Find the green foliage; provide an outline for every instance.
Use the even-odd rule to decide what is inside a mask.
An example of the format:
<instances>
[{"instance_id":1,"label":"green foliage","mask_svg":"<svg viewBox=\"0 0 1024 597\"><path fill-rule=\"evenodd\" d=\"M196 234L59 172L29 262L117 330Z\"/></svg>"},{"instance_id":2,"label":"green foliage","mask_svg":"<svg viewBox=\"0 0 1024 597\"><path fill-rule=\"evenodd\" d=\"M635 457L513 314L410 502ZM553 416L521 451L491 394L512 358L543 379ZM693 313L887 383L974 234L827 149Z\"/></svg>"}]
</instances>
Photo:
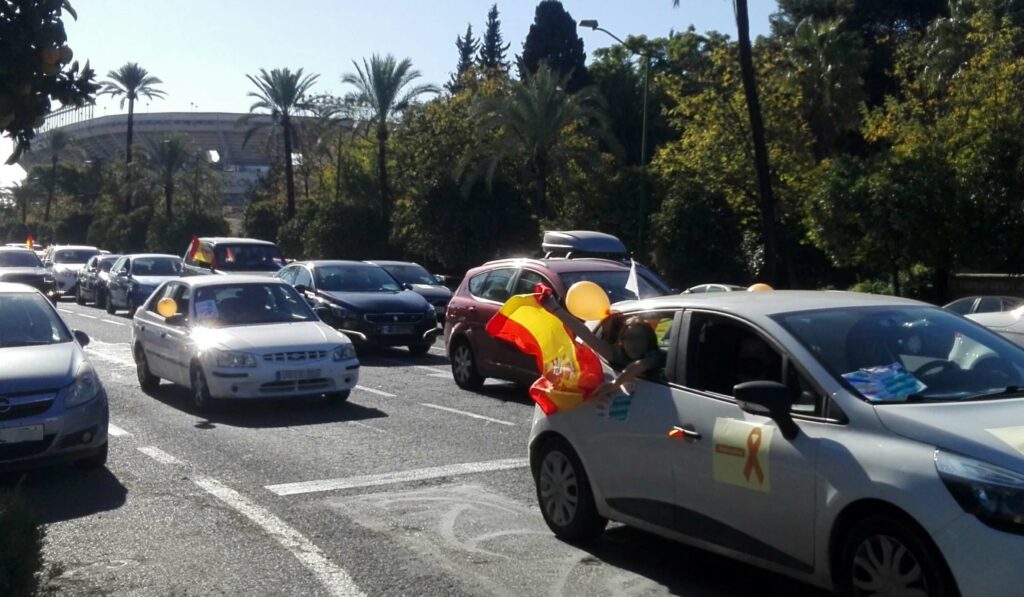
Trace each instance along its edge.
<instances>
[{"instance_id":1,"label":"green foliage","mask_svg":"<svg viewBox=\"0 0 1024 597\"><path fill-rule=\"evenodd\" d=\"M476 62L479 69L490 78L497 76L504 76L508 71L509 65L506 55L511 43L504 43L500 27L499 13L497 4L493 4L489 11L484 34L481 40Z\"/></svg>"},{"instance_id":2,"label":"green foliage","mask_svg":"<svg viewBox=\"0 0 1024 597\"><path fill-rule=\"evenodd\" d=\"M37 594L43 581L43 547L45 536L45 530L25 502L19 488L12 490L0 489L0 570L0 595L28 596Z\"/></svg>"},{"instance_id":3,"label":"green foliage","mask_svg":"<svg viewBox=\"0 0 1024 597\"><path fill-rule=\"evenodd\" d=\"M592 84L593 80L587 68L583 42L578 35L576 22L558 0L542 0L536 8L534 21L525 40L519 66L521 79L536 73L541 64L546 63L554 72L567 77L566 89L569 93L573 93Z\"/></svg>"},{"instance_id":4,"label":"green foliage","mask_svg":"<svg viewBox=\"0 0 1024 597\"><path fill-rule=\"evenodd\" d=\"M283 216L282 206L271 200L249 202L244 212L243 223L243 231L246 236L259 239L273 240L278 238L278 232L282 224Z\"/></svg>"},{"instance_id":5,"label":"green foliage","mask_svg":"<svg viewBox=\"0 0 1024 597\"><path fill-rule=\"evenodd\" d=\"M467 24L467 28L464 36L457 36L455 44L459 54L459 58L456 69L452 74L449 81L444 87L452 94L459 93L464 87L463 79L470 73L474 66L474 56L481 42L473 37L472 28L472 24Z\"/></svg>"},{"instance_id":6,"label":"green foliage","mask_svg":"<svg viewBox=\"0 0 1024 597\"><path fill-rule=\"evenodd\" d=\"M192 236L229 236L230 230L227 221L219 214L201 212L197 213L191 212L175 216L169 219L163 214L159 212L154 216L147 230L145 246L148 251L173 254L183 254L186 247Z\"/></svg>"}]
</instances>

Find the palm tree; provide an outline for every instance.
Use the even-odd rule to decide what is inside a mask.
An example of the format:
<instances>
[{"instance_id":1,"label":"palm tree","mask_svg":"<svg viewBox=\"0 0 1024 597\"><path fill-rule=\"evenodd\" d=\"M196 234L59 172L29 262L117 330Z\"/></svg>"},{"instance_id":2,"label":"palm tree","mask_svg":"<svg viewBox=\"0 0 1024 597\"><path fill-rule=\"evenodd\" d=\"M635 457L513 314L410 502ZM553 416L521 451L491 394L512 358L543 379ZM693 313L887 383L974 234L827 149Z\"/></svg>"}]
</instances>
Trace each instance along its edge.
<instances>
[{"instance_id":1,"label":"palm tree","mask_svg":"<svg viewBox=\"0 0 1024 597\"><path fill-rule=\"evenodd\" d=\"M403 110L418 97L427 93L440 93L440 87L430 84L412 86L413 81L421 77L421 73L413 68L409 58L398 61L390 54L384 56L374 54L369 60L363 59L363 64L353 61L356 72L343 75L342 82L356 87L353 100L368 111L368 119L374 126L378 143L377 162L382 212L386 224L390 231L392 208L392 201L388 182L387 161L387 142L389 135L388 125L395 115Z\"/></svg>"},{"instance_id":2,"label":"palm tree","mask_svg":"<svg viewBox=\"0 0 1024 597\"><path fill-rule=\"evenodd\" d=\"M165 93L154 86L163 82L158 78L150 75L147 70L133 62L128 62L115 71L111 71L107 74L108 79L103 82L100 93L109 95L113 97L122 96L120 105L122 109L126 100L128 104L128 115L126 149L126 164L130 164L132 160L132 153L134 114L134 105L136 100L142 96L151 99L165 97Z\"/></svg>"},{"instance_id":3,"label":"palm tree","mask_svg":"<svg viewBox=\"0 0 1024 597\"><path fill-rule=\"evenodd\" d=\"M174 178L187 165L194 155L188 138L179 134L169 136L156 145L152 155L152 162L160 176L164 188L165 204L165 215L169 221L173 216L173 198L175 190Z\"/></svg>"},{"instance_id":4,"label":"palm tree","mask_svg":"<svg viewBox=\"0 0 1024 597\"><path fill-rule=\"evenodd\" d=\"M534 183L533 208L538 219L545 217L548 203L547 188L550 177L574 163L599 161L596 151L578 144L568 143L569 131L603 140L615 149L619 146L609 128L603 100L595 87L587 87L570 95L566 90L570 74L560 74L542 62L537 71L522 81L513 83L508 96L482 98L474 104L472 111L480 138L491 139L484 150L488 185L492 180L497 166L504 160L523 160ZM474 177L470 176L466 181L471 187Z\"/></svg>"},{"instance_id":5,"label":"palm tree","mask_svg":"<svg viewBox=\"0 0 1024 597\"><path fill-rule=\"evenodd\" d=\"M247 124L258 111L270 111L273 125L280 127L283 137L287 200L287 218L292 219L296 212L293 161L293 147L295 128L291 118L313 108L307 94L318 78L316 74L304 75L302 67L293 73L289 68L275 69L268 73L265 69L260 69L258 76L246 75L257 89L246 94L258 100L250 106L248 114L239 119L238 126ZM248 129L243 140L243 147L247 144L251 137L266 125L262 123L256 123Z\"/></svg>"},{"instance_id":6,"label":"palm tree","mask_svg":"<svg viewBox=\"0 0 1024 597\"><path fill-rule=\"evenodd\" d=\"M48 184L48 192L44 212L44 222L48 222L50 218L51 208L57 183L57 168L61 153L68 149L71 145L73 141L72 137L66 132L60 129L55 129L47 135L47 145L51 160L51 167Z\"/></svg>"}]
</instances>

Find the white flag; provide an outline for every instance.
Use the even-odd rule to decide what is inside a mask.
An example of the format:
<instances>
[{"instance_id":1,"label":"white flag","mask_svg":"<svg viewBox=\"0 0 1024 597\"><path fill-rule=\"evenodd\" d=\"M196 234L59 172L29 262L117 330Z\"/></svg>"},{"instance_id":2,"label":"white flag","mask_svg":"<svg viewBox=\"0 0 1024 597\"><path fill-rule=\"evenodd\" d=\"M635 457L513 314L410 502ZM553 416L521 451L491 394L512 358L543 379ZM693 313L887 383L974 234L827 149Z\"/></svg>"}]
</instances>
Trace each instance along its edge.
<instances>
[{"instance_id":1,"label":"white flag","mask_svg":"<svg viewBox=\"0 0 1024 597\"><path fill-rule=\"evenodd\" d=\"M639 288L636 265L635 261L631 258L631 268L625 285L625 289L633 292L639 301L640 295Z\"/></svg>"}]
</instances>

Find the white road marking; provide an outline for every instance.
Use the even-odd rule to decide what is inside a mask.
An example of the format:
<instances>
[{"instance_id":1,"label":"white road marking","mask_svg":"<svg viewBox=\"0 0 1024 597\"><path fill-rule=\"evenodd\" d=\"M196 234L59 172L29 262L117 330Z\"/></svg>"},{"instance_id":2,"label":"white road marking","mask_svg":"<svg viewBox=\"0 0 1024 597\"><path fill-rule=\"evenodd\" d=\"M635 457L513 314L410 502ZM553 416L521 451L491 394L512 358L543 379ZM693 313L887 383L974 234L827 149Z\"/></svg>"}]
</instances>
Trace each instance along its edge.
<instances>
[{"instance_id":1,"label":"white road marking","mask_svg":"<svg viewBox=\"0 0 1024 597\"><path fill-rule=\"evenodd\" d=\"M174 465L183 465L182 461L158 448L153 446L145 446L136 448L142 453L163 464Z\"/></svg>"},{"instance_id":2,"label":"white road marking","mask_svg":"<svg viewBox=\"0 0 1024 597\"><path fill-rule=\"evenodd\" d=\"M466 416L499 424L509 426L515 426L516 423L493 418L478 414L429 403L421 403L422 406Z\"/></svg>"},{"instance_id":3,"label":"white road marking","mask_svg":"<svg viewBox=\"0 0 1024 597\"><path fill-rule=\"evenodd\" d=\"M272 537L314 574L327 590L329 594L339 597L360 597L365 595L345 570L332 563L310 540L272 513L247 499L237 492L214 479L205 477L200 477L193 480L198 486L234 510L247 518Z\"/></svg>"},{"instance_id":4,"label":"white road marking","mask_svg":"<svg viewBox=\"0 0 1024 597\"><path fill-rule=\"evenodd\" d=\"M444 373L438 372L440 373L434 373L426 376L432 378L436 378L449 380L453 380L454 378L453 374L449 372L442 372Z\"/></svg>"},{"instance_id":5,"label":"white road marking","mask_svg":"<svg viewBox=\"0 0 1024 597\"><path fill-rule=\"evenodd\" d=\"M379 433L387 433L387 431L371 425L357 421L350 421L351 424L372 430Z\"/></svg>"},{"instance_id":6,"label":"white road marking","mask_svg":"<svg viewBox=\"0 0 1024 597\"><path fill-rule=\"evenodd\" d=\"M117 365L134 369L135 365L130 348L127 344L119 343L107 343L98 341L94 341L84 349L89 355L111 363Z\"/></svg>"},{"instance_id":7,"label":"white road marking","mask_svg":"<svg viewBox=\"0 0 1024 597\"><path fill-rule=\"evenodd\" d=\"M103 318L105 319L100 319L102 322L123 327L128 325L127 323L114 321L107 319Z\"/></svg>"},{"instance_id":8,"label":"white road marking","mask_svg":"<svg viewBox=\"0 0 1024 597\"><path fill-rule=\"evenodd\" d=\"M443 374L447 375L451 373L446 370L428 366L416 365L415 364L415 368L435 374Z\"/></svg>"},{"instance_id":9,"label":"white road marking","mask_svg":"<svg viewBox=\"0 0 1024 597\"><path fill-rule=\"evenodd\" d=\"M392 398L397 397L396 395L380 390L375 389L360 385L356 385L354 389L364 391L386 397Z\"/></svg>"},{"instance_id":10,"label":"white road marking","mask_svg":"<svg viewBox=\"0 0 1024 597\"><path fill-rule=\"evenodd\" d=\"M90 315L79 313L75 313L76 316L88 319L94 320L98 319L98 317Z\"/></svg>"},{"instance_id":11,"label":"white road marking","mask_svg":"<svg viewBox=\"0 0 1024 597\"><path fill-rule=\"evenodd\" d=\"M445 349L440 347L432 347L428 350L434 354L438 354L442 356L447 356L447 353Z\"/></svg>"},{"instance_id":12,"label":"white road marking","mask_svg":"<svg viewBox=\"0 0 1024 597\"><path fill-rule=\"evenodd\" d=\"M433 467L388 473L357 476L342 478L290 483L266 486L266 489L280 496L285 496L346 489L361 488L473 474L522 468L529 466L529 460L525 458L508 459L466 463Z\"/></svg>"},{"instance_id":13,"label":"white road marking","mask_svg":"<svg viewBox=\"0 0 1024 597\"><path fill-rule=\"evenodd\" d=\"M58 307L57 310L62 313L69 314L76 314L75 312L67 309L61 308Z\"/></svg>"},{"instance_id":14,"label":"white road marking","mask_svg":"<svg viewBox=\"0 0 1024 597\"><path fill-rule=\"evenodd\" d=\"M120 437L131 436L131 433L117 426L112 423L108 423L108 434L113 437Z\"/></svg>"}]
</instances>

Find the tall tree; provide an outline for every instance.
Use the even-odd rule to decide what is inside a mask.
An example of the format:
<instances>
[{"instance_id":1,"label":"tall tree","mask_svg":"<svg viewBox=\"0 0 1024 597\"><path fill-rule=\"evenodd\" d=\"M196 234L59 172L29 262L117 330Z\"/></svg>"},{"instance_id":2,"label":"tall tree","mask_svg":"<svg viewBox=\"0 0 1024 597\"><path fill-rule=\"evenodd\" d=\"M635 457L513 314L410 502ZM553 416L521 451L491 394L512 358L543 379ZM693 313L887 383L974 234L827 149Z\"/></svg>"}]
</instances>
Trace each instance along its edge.
<instances>
[{"instance_id":1,"label":"tall tree","mask_svg":"<svg viewBox=\"0 0 1024 597\"><path fill-rule=\"evenodd\" d=\"M453 94L457 93L463 89L464 85L462 80L464 76L474 65L474 56L481 43L473 37L472 28L472 24L467 24L467 29L464 36L458 36L455 43L459 53L459 60L455 71L451 76L450 80L446 85L446 89Z\"/></svg>"},{"instance_id":2,"label":"tall tree","mask_svg":"<svg viewBox=\"0 0 1024 597\"><path fill-rule=\"evenodd\" d=\"M256 99L249 109L249 113L239 119L238 125L247 125L253 116L261 111L269 111L273 125L281 129L283 141L287 202L286 215L289 220L294 218L296 212L294 178L293 146L295 139L295 124L292 119L296 116L308 111L313 107L308 94L320 75L312 74L304 74L302 67L294 72L287 68L273 70L269 72L262 68L257 76L245 75L256 88L256 91L250 91L247 95ZM243 146L247 144L251 137L266 126L262 123L256 123L247 130L243 140Z\"/></svg>"},{"instance_id":3,"label":"tall tree","mask_svg":"<svg viewBox=\"0 0 1024 597\"><path fill-rule=\"evenodd\" d=\"M100 93L122 98L120 104L123 109L126 100L128 104L128 116L126 140L126 164L131 164L133 156L132 151L135 101L141 97L145 97L149 99L165 97L165 93L155 86L163 83L159 78L150 75L146 69L133 62L128 62L115 71L108 72L107 80L103 82Z\"/></svg>"},{"instance_id":4,"label":"tall tree","mask_svg":"<svg viewBox=\"0 0 1024 597\"><path fill-rule=\"evenodd\" d=\"M175 189L175 178L178 173L183 170L194 155L188 138L180 134L175 134L167 137L155 146L152 157L152 162L158 173L164 190L165 208L165 216L169 221L173 216L173 200Z\"/></svg>"},{"instance_id":5,"label":"tall tree","mask_svg":"<svg viewBox=\"0 0 1024 597\"><path fill-rule=\"evenodd\" d=\"M431 84L412 85L414 81L421 77L421 73L413 68L409 58L398 61L391 55L382 56L375 54L368 60L364 59L362 65L353 61L356 72L343 75L342 82L356 87L352 99L366 110L368 119L374 126L378 145L377 164L380 198L383 218L390 225L393 208L387 168L387 143L389 135L389 122L419 96L429 93L439 93L441 89Z\"/></svg>"},{"instance_id":6,"label":"tall tree","mask_svg":"<svg viewBox=\"0 0 1024 597\"><path fill-rule=\"evenodd\" d=\"M543 0L536 7L534 21L525 40L519 66L520 70L520 77L525 77L527 73L535 73L543 61L558 74L568 75L568 92L573 93L592 84L592 78L586 65L586 55L583 42L578 35L575 21L558 0Z\"/></svg>"},{"instance_id":7,"label":"tall tree","mask_svg":"<svg viewBox=\"0 0 1024 597\"><path fill-rule=\"evenodd\" d=\"M73 141L70 135L66 132L60 129L56 129L49 133L47 147L51 162L51 166L48 183L48 189L47 198L44 211L44 222L49 222L50 218L51 210L57 184L57 167L62 153L69 148Z\"/></svg>"},{"instance_id":8,"label":"tall tree","mask_svg":"<svg viewBox=\"0 0 1024 597\"><path fill-rule=\"evenodd\" d=\"M493 4L489 12L484 34L480 43L477 59L477 65L486 76L490 77L496 74L504 74L508 72L509 66L506 55L511 43L504 43L497 4Z\"/></svg>"}]
</instances>

